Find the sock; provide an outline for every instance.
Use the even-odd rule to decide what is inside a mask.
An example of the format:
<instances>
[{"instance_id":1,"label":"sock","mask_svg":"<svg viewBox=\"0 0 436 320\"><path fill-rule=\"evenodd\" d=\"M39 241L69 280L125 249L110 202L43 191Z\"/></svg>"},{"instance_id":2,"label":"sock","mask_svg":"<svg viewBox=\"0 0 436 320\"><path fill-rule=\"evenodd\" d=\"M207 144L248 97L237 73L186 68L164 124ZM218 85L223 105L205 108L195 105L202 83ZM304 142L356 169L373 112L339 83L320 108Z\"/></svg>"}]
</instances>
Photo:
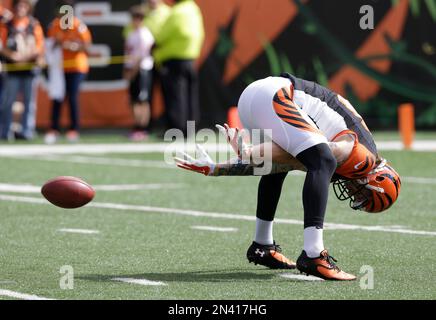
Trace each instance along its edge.
<instances>
[{"instance_id":1,"label":"sock","mask_svg":"<svg viewBox=\"0 0 436 320\"><path fill-rule=\"evenodd\" d=\"M309 227L304 229L304 250L309 258L315 258L319 257L321 252L326 248L324 248L323 237L323 229L315 227Z\"/></svg>"},{"instance_id":2,"label":"sock","mask_svg":"<svg viewBox=\"0 0 436 320\"><path fill-rule=\"evenodd\" d=\"M274 241L273 238L273 221L267 221L257 218L256 221L256 225L255 242L264 245L272 245Z\"/></svg>"}]
</instances>

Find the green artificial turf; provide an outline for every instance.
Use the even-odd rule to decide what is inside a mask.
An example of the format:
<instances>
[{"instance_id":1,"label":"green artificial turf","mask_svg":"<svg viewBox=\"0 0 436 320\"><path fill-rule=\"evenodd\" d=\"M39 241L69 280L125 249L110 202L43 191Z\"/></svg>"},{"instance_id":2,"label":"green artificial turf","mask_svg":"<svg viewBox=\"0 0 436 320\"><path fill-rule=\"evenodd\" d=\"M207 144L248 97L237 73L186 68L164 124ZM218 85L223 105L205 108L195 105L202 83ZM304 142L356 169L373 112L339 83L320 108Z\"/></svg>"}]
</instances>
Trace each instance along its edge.
<instances>
[{"instance_id":1,"label":"green artificial turf","mask_svg":"<svg viewBox=\"0 0 436 320\"><path fill-rule=\"evenodd\" d=\"M436 236L361 230L325 229L325 244L343 269L358 276L358 281L344 283L287 279L279 275L285 273L300 274L296 271L274 271L248 263L244 255L254 236L254 222L231 218L184 215L169 212L126 210L90 207L69 211L60 209L48 204L23 203L21 197L43 198L39 193L15 193L1 190L0 195L15 195L18 201L0 201L0 289L59 299L436 299ZM173 168L141 167L39 160L31 157L22 159L0 158L1 184L28 184L39 186L52 177L63 175L80 176L93 185L162 184L161 189L125 191L99 191L94 202L156 207L254 216L258 178L210 178ZM352 211L347 203L339 202L331 192L326 222L366 226L385 226L411 230L436 231L435 209L436 205L436 153L384 152L384 156L389 159L404 179L399 201L387 212L376 216ZM303 176L290 175L286 181L277 216L282 219L302 220L301 188L304 180ZM302 249L303 235L301 224L275 224L275 240L283 247L285 256L296 260ZM59 271L64 264L74 267L74 290L61 290L59 283L62 276ZM374 290L365 290L360 287L361 266L370 265L374 271ZM145 160L161 160L162 154L112 154L103 157ZM112 278L133 278L164 282L165 286L146 286L117 282ZM239 230L227 233L195 230L192 226L232 227ZM98 230L99 234L75 234L58 232L62 228L74 228ZM424 182L416 182L415 177L429 178Z\"/></svg>"}]
</instances>

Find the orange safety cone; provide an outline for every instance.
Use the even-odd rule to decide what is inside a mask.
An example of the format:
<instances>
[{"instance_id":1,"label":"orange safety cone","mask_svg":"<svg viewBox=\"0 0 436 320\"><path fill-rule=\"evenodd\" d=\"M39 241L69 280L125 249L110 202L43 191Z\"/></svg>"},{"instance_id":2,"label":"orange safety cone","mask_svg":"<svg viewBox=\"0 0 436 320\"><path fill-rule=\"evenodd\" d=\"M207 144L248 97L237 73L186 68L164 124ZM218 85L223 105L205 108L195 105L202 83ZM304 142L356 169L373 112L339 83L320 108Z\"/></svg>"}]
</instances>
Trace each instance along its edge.
<instances>
[{"instance_id":1,"label":"orange safety cone","mask_svg":"<svg viewBox=\"0 0 436 320\"><path fill-rule=\"evenodd\" d=\"M414 105L410 103L406 103L399 106L398 111L398 122L400 134L402 138L403 143L406 150L411 149L414 140L415 134L415 126L414 109Z\"/></svg>"},{"instance_id":2,"label":"orange safety cone","mask_svg":"<svg viewBox=\"0 0 436 320\"><path fill-rule=\"evenodd\" d=\"M238 112L238 108L236 107L231 107L228 112L228 117L227 121L228 125L232 128L237 128L241 130L243 129L242 123L241 123Z\"/></svg>"}]
</instances>

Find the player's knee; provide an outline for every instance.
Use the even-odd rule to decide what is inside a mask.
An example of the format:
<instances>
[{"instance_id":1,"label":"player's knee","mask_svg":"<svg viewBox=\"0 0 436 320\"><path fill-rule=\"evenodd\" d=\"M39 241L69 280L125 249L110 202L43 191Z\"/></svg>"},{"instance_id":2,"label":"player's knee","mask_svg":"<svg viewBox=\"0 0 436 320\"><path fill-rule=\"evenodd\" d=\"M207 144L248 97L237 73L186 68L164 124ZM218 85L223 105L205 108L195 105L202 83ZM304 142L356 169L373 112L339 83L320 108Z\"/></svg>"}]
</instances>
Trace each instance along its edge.
<instances>
[{"instance_id":1,"label":"player's knee","mask_svg":"<svg viewBox=\"0 0 436 320\"><path fill-rule=\"evenodd\" d=\"M299 154L296 158L304 164L308 171L320 171L332 174L335 172L337 164L336 160L328 145L326 144L319 144L308 149Z\"/></svg>"},{"instance_id":2,"label":"player's knee","mask_svg":"<svg viewBox=\"0 0 436 320\"><path fill-rule=\"evenodd\" d=\"M337 167L337 161L330 149L328 148L325 152L324 151L320 157L320 159L322 163L322 168L327 172L332 175L335 171Z\"/></svg>"}]
</instances>

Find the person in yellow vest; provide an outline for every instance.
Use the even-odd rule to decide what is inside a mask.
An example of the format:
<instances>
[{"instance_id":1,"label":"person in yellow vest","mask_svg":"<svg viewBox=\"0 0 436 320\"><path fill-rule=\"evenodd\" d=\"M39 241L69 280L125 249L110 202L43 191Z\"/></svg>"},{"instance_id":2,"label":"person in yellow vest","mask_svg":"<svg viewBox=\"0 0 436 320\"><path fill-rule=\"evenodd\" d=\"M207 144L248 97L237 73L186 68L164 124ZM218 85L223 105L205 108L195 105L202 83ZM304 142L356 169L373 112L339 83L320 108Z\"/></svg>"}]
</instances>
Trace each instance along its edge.
<instances>
[{"instance_id":1,"label":"person in yellow vest","mask_svg":"<svg viewBox=\"0 0 436 320\"><path fill-rule=\"evenodd\" d=\"M195 60L199 58L204 39L204 29L202 13L194 0L175 0L175 4L171 9L170 13L164 24L155 37L156 45L153 55L160 74L166 110L166 117L169 127L179 129L186 133L187 129L187 121L195 121L199 120L199 92L197 71L195 65Z\"/></svg>"}]
</instances>

